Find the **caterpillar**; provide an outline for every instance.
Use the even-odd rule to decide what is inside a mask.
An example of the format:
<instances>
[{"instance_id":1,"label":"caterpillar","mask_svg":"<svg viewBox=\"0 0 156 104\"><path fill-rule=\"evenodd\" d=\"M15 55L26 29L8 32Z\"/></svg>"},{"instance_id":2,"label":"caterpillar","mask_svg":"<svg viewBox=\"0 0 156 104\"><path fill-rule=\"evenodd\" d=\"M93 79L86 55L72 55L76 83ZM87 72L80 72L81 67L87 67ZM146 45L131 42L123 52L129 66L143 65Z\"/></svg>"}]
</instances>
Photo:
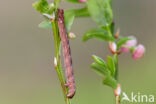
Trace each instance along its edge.
<instances>
[{"instance_id":1,"label":"caterpillar","mask_svg":"<svg viewBox=\"0 0 156 104\"><path fill-rule=\"evenodd\" d=\"M58 9L58 15L57 19L58 17L57 21L59 29L59 32L62 44L63 51L64 61L65 68L65 72L67 83L65 85L67 88L68 86L69 92L66 96L69 98L72 98L75 94L76 90L74 77L73 72L72 62L71 53L70 49L69 42L67 35L67 33L64 21L64 10L62 9Z\"/></svg>"}]
</instances>

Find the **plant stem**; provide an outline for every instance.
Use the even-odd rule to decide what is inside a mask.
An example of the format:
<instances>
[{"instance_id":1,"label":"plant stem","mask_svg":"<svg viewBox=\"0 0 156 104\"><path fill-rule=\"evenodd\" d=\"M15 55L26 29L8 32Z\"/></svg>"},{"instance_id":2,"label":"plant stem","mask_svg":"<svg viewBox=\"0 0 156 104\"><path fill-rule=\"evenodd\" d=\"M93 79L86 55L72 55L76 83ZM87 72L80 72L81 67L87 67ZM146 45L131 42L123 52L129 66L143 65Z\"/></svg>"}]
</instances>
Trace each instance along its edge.
<instances>
[{"instance_id":1,"label":"plant stem","mask_svg":"<svg viewBox=\"0 0 156 104\"><path fill-rule=\"evenodd\" d=\"M57 61L57 65L55 67L59 80L63 91L65 102L66 104L70 104L70 99L66 97L66 95L68 91L68 89L63 85L66 83L65 78L62 71L61 60L60 58L61 54L61 41L59 36L59 32L58 28L57 21L56 22L57 19L54 20L52 20L53 32L54 39L55 43L55 57Z\"/></svg>"},{"instance_id":2,"label":"plant stem","mask_svg":"<svg viewBox=\"0 0 156 104\"><path fill-rule=\"evenodd\" d=\"M114 54L114 58L116 70L115 75L115 79L118 80L118 54Z\"/></svg>"},{"instance_id":3,"label":"plant stem","mask_svg":"<svg viewBox=\"0 0 156 104\"><path fill-rule=\"evenodd\" d=\"M57 62L56 63L55 62L56 66L54 65L59 79L62 89L64 96L65 104L71 104L70 101L69 97L68 99L66 95L68 91L68 89L64 86L66 82L62 69L61 62L61 57L60 59L61 53L61 40L59 34L59 29L57 23L57 19L58 9L60 2L60 0L54 0L55 8L56 9L55 12L55 19L51 21L52 25L53 34L54 38L55 46L55 57Z\"/></svg>"},{"instance_id":4,"label":"plant stem","mask_svg":"<svg viewBox=\"0 0 156 104\"><path fill-rule=\"evenodd\" d=\"M61 1L62 0L54 0L54 4L56 9L58 9L59 5Z\"/></svg>"},{"instance_id":5,"label":"plant stem","mask_svg":"<svg viewBox=\"0 0 156 104\"><path fill-rule=\"evenodd\" d=\"M116 67L115 79L118 81L118 54L114 54L115 67ZM120 104L120 95L115 95L116 99L116 104Z\"/></svg>"},{"instance_id":6,"label":"plant stem","mask_svg":"<svg viewBox=\"0 0 156 104\"><path fill-rule=\"evenodd\" d=\"M116 104L120 104L120 96L116 96Z\"/></svg>"}]
</instances>

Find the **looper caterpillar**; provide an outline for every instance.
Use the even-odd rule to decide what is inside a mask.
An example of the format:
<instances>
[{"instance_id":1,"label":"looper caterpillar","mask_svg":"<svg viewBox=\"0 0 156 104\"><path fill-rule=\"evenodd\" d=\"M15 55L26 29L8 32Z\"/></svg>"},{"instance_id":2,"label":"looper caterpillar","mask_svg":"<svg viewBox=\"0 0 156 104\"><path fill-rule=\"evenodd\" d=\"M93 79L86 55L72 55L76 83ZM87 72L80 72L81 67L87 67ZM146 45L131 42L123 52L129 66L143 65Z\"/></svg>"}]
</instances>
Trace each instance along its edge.
<instances>
[{"instance_id":1,"label":"looper caterpillar","mask_svg":"<svg viewBox=\"0 0 156 104\"><path fill-rule=\"evenodd\" d=\"M58 19L57 21L59 29L60 36L62 44L63 49L64 63L65 67L65 71L67 82L65 85L66 86L69 88L69 93L67 95L68 98L72 98L75 94L76 90L75 86L75 82L73 74L73 70L72 63L71 53L70 49L69 42L67 35L67 33L64 22L64 11L61 9L59 9L58 12Z\"/></svg>"}]
</instances>

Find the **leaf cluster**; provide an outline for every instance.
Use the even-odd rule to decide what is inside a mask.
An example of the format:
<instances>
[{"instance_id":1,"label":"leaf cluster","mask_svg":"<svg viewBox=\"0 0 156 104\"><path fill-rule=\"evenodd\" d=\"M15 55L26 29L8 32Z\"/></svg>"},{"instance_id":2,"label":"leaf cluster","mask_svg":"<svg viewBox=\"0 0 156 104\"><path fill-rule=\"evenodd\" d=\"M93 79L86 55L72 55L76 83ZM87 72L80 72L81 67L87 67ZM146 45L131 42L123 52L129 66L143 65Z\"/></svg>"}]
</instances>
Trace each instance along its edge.
<instances>
[{"instance_id":1,"label":"leaf cluster","mask_svg":"<svg viewBox=\"0 0 156 104\"><path fill-rule=\"evenodd\" d=\"M92 58L93 58L95 62L91 64L91 68L103 78L103 84L107 85L114 89L118 88L117 87L117 80L114 78L115 76L116 71L114 58L113 58L110 56L107 57L107 63L101 58L97 56L93 55Z\"/></svg>"}]
</instances>

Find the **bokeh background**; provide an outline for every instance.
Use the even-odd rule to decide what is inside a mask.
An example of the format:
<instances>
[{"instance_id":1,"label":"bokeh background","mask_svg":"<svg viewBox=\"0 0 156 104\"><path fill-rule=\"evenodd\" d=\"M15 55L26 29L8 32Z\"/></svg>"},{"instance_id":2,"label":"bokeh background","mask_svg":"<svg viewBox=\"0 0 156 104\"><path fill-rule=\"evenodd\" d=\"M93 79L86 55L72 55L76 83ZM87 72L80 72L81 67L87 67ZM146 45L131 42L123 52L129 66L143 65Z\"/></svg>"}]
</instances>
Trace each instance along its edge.
<instances>
[{"instance_id":1,"label":"bokeh background","mask_svg":"<svg viewBox=\"0 0 156 104\"><path fill-rule=\"evenodd\" d=\"M42 29L38 28L38 24L43 20L44 20L42 16L32 8L32 3L37 0L1 0L0 7L0 104L64 104L63 94L55 71L53 67L54 47L54 43L52 33L52 31L48 29ZM120 75L119 79L122 86L123 91L130 95L131 92L145 94L151 94L156 96L156 80L155 76L156 70L156 61L155 63L156 55L156 49L155 45L156 33L156 12L155 14L156 6L156 0L114 0L113 8L114 10L114 17L116 25L116 28L120 28L122 36L134 35L138 38L138 42L144 44L146 47L146 53L143 59L136 61L132 59L130 54L122 54L119 59L119 67ZM91 19L85 18L79 18L81 19L76 19L72 28L72 32L76 33L77 37L76 39L70 41L72 53L74 68L77 90L76 96L72 99L73 104L114 104L114 96L111 88L106 86L102 85L102 80L96 73L91 70L90 65L92 62L91 55L96 54L106 60L106 55L109 55L107 43L95 40L91 40L85 43L82 42L82 37L84 32L91 28L97 27L96 25ZM71 8L76 8L83 7L83 5L62 2L61 7L66 9ZM125 104L129 104L127 101Z\"/></svg>"}]
</instances>

